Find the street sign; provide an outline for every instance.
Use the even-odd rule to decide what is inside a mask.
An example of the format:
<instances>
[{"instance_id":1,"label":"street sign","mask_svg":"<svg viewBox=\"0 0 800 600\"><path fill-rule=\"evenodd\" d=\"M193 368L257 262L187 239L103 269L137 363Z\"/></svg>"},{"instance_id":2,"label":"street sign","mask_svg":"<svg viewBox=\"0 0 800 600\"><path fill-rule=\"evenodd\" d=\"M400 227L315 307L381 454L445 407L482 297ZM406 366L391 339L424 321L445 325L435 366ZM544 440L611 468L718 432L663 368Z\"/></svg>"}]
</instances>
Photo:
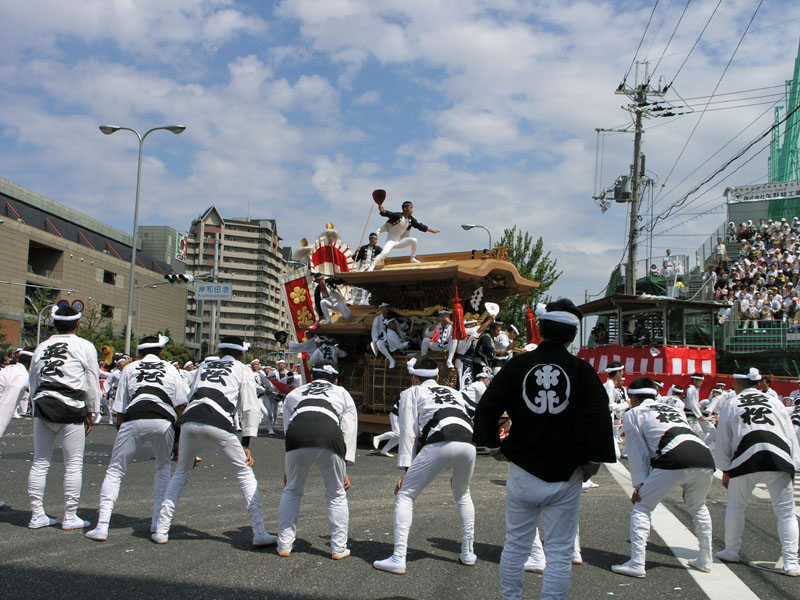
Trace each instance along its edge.
<instances>
[{"instance_id":1,"label":"street sign","mask_svg":"<svg viewBox=\"0 0 800 600\"><path fill-rule=\"evenodd\" d=\"M66 306L70 306L70 302L69 301L65 299L62 299L57 302L57 306L60 308L62 308Z\"/></svg>"},{"instance_id":2,"label":"street sign","mask_svg":"<svg viewBox=\"0 0 800 600\"><path fill-rule=\"evenodd\" d=\"M176 240L176 253L175 258L180 261L185 263L186 261L188 245L188 240L186 235L179 233L178 232Z\"/></svg>"},{"instance_id":3,"label":"street sign","mask_svg":"<svg viewBox=\"0 0 800 600\"><path fill-rule=\"evenodd\" d=\"M85 306L82 300L77 299L72 302L72 308L76 310L78 312L83 312Z\"/></svg>"},{"instance_id":4,"label":"street sign","mask_svg":"<svg viewBox=\"0 0 800 600\"><path fill-rule=\"evenodd\" d=\"M232 285L229 283L216 283L211 282L207 283L197 283L196 300L208 301L231 300L233 295L232 290Z\"/></svg>"}]
</instances>

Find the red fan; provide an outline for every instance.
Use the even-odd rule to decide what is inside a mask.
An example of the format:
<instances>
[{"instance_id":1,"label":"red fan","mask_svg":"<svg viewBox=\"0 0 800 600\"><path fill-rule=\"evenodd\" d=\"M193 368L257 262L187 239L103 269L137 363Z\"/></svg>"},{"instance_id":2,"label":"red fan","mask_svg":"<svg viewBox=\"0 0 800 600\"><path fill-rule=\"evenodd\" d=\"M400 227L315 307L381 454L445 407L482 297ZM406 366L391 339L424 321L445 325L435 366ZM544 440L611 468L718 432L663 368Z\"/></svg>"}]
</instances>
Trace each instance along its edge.
<instances>
[{"instance_id":1,"label":"red fan","mask_svg":"<svg viewBox=\"0 0 800 600\"><path fill-rule=\"evenodd\" d=\"M467 336L464 323L464 313L460 298L458 295L458 289L456 284L455 289L455 297L453 300L453 313L452 317L453 321L453 338L456 340L464 340Z\"/></svg>"},{"instance_id":2,"label":"red fan","mask_svg":"<svg viewBox=\"0 0 800 600\"><path fill-rule=\"evenodd\" d=\"M379 205L382 205L386 198L386 191L382 189L377 189L372 192L372 197L375 203Z\"/></svg>"},{"instance_id":3,"label":"red fan","mask_svg":"<svg viewBox=\"0 0 800 600\"><path fill-rule=\"evenodd\" d=\"M526 340L527 344L534 343L538 345L541 343L541 338L535 318L528 301L526 300L527 309L526 316Z\"/></svg>"}]
</instances>

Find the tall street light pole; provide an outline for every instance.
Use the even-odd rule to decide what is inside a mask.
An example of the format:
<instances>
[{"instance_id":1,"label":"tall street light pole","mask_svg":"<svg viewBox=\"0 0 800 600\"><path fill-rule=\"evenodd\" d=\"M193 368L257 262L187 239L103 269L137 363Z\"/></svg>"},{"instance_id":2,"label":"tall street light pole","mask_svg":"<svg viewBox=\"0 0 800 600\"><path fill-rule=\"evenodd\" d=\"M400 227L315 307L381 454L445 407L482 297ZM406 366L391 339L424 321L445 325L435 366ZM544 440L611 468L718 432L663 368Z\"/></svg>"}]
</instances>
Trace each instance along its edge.
<instances>
[{"instance_id":1,"label":"tall street light pole","mask_svg":"<svg viewBox=\"0 0 800 600\"><path fill-rule=\"evenodd\" d=\"M143 143L149 134L158 130L167 130L176 135L181 133L187 128L182 125L175 125L156 127L149 130L142 136L135 129L117 126L102 125L98 127L104 135L110 135L121 130L131 131L137 136L139 143L134 219L130 266L128 297L125 338L125 354L130 355L135 282L136 252L138 233L138 219L143 151Z\"/></svg>"},{"instance_id":2,"label":"tall street light pole","mask_svg":"<svg viewBox=\"0 0 800 600\"><path fill-rule=\"evenodd\" d=\"M492 249L492 241L491 232L485 226L473 224L461 224L461 228L466 231L470 230L474 228L479 228L484 229L487 233L489 237L489 248L487 249Z\"/></svg>"}]
</instances>

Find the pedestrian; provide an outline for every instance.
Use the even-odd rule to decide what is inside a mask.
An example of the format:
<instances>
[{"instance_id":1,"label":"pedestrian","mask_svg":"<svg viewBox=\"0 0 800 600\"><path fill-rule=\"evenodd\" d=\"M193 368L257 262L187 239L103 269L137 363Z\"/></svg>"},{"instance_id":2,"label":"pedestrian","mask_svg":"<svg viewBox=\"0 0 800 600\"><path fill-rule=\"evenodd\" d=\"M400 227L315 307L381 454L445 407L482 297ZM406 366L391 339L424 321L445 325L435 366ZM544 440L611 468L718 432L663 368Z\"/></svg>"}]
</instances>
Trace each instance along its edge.
<instances>
[{"instance_id":1,"label":"pedestrian","mask_svg":"<svg viewBox=\"0 0 800 600\"><path fill-rule=\"evenodd\" d=\"M778 522L778 536L781 542L784 574L800 577L800 565L798 561L798 527L793 489L793 482L796 471L800 468L800 447L789 416L781 404L758 388L761 376L757 368L752 368L734 373L734 389L736 396L722 405L717 428L715 455L717 466L723 472L722 485L729 490L725 519L725 549L715 554L718 559L727 562L739 562L745 523L745 509L755 486L759 483L766 484Z\"/></svg>"},{"instance_id":2,"label":"pedestrian","mask_svg":"<svg viewBox=\"0 0 800 600\"><path fill-rule=\"evenodd\" d=\"M160 509L170 478L170 461L174 448L175 426L187 403L185 383L178 370L162 358L163 347L170 341L168 337L161 335L143 337L136 348L141 360L127 364L121 373L112 409L116 416L119 429L112 451L109 465L101 489L97 527L86 533L86 537L98 541L107 540L111 515L129 462L140 448L149 443L155 460L154 487L154 505L151 523L151 533L155 533Z\"/></svg>"},{"instance_id":3,"label":"pedestrian","mask_svg":"<svg viewBox=\"0 0 800 600\"><path fill-rule=\"evenodd\" d=\"M252 469L254 463L249 446L252 437L256 437L261 416L252 371L240 361L249 348L239 337L227 336L221 339L218 360L208 358L200 365L190 393L190 402L181 417L176 437L179 443L178 464L169 484L159 514L157 528L151 539L158 544L166 544L176 505L195 462L197 451L203 448L214 448L225 458L235 475L241 489L250 518L253 534L253 547L258 548L276 544L277 538L265 531L257 482ZM235 434L233 414L241 409L243 433L241 443Z\"/></svg>"},{"instance_id":4,"label":"pedestrian","mask_svg":"<svg viewBox=\"0 0 800 600\"><path fill-rule=\"evenodd\" d=\"M633 490L631 501L633 505L630 522L631 559L625 563L611 566L613 572L634 577L645 577L645 560L647 539L650 531L651 513L665 496L677 487L683 491L683 497L693 521L700 548L698 557L689 561L690 566L702 572L710 572L713 560L711 554L712 531L711 518L705 501L713 480L714 460L710 450L690 428L684 414L672 407L656 402L658 392L652 378L640 377L632 382L628 390L632 408L624 415L624 430Z\"/></svg>"},{"instance_id":5,"label":"pedestrian","mask_svg":"<svg viewBox=\"0 0 800 600\"><path fill-rule=\"evenodd\" d=\"M405 574L408 537L413 515L414 502L423 489L442 471L452 470L451 486L461 528L461 553L459 559L463 565L474 566L477 558L473 550L474 528L474 508L469 489L476 453L472 440L473 429L466 401L460 392L439 383L439 368L433 359L426 357L407 363L413 385L401 393L398 412L399 434L398 467L406 471L397 483L394 516L394 552L389 558L372 562L376 569L397 574Z\"/></svg>"},{"instance_id":6,"label":"pedestrian","mask_svg":"<svg viewBox=\"0 0 800 600\"><path fill-rule=\"evenodd\" d=\"M348 538L349 514L346 491L351 485L345 466L355 464L358 418L354 401L346 389L338 385L338 372L331 362L313 368L314 380L294 390L286 396L284 407L285 459L285 487L281 497L278 516L279 526L277 552L284 557L290 556L296 537L296 527L305 483L310 467L316 463L325 484L330 535L331 557L337 561L349 557Z\"/></svg>"},{"instance_id":7,"label":"pedestrian","mask_svg":"<svg viewBox=\"0 0 800 600\"><path fill-rule=\"evenodd\" d=\"M540 304L536 312L543 341L535 350L516 356L495 376L477 407L474 443L488 447L496 460L510 460L507 490L506 535L499 568L503 599L518 599L522 597L524 565L532 547L535 529L541 516L547 560L542 586L541 598L566 598L570 587L572 563L571 558L578 526L582 482L596 473L601 462L615 462L613 436L607 395L594 368L587 362L570 354L568 348L577 334L582 314L569 299L560 299L545 306ZM514 425L501 443L497 422L505 411Z\"/></svg>"},{"instance_id":8,"label":"pedestrian","mask_svg":"<svg viewBox=\"0 0 800 600\"><path fill-rule=\"evenodd\" d=\"M32 359L29 383L34 419L34 456L28 479L28 494L32 513L28 528L35 529L55 525L57 521L47 516L43 506L46 478L50 467L55 441L60 438L65 468L64 477L65 511L61 529L68 530L86 528L91 524L76 515L81 493L85 440L92 428L93 414L99 411L100 397L98 355L94 345L77 335L82 314L70 306L54 306L51 313L56 333L38 346Z\"/></svg>"}]
</instances>

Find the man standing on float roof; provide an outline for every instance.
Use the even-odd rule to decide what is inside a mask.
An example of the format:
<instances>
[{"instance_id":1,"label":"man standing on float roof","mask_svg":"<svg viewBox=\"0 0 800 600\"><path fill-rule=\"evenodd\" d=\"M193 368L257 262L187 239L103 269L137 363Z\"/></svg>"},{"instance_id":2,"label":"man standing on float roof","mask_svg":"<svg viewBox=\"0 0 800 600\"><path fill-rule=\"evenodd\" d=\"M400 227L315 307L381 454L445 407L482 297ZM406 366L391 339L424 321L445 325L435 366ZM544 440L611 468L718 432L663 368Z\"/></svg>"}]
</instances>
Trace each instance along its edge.
<instances>
[{"instance_id":1,"label":"man standing on float roof","mask_svg":"<svg viewBox=\"0 0 800 600\"><path fill-rule=\"evenodd\" d=\"M405 200L402 204L402 212L393 212L385 210L382 203L379 206L380 214L388 219L378 232L387 232L388 236L382 251L373 261L367 270L372 272L376 265L385 259L394 248L411 247L411 253L410 262L414 263L419 262L416 258L418 239L409 236L410 229L413 227L421 231L438 234L439 230L432 229L416 220L413 216L413 203Z\"/></svg>"}]
</instances>

